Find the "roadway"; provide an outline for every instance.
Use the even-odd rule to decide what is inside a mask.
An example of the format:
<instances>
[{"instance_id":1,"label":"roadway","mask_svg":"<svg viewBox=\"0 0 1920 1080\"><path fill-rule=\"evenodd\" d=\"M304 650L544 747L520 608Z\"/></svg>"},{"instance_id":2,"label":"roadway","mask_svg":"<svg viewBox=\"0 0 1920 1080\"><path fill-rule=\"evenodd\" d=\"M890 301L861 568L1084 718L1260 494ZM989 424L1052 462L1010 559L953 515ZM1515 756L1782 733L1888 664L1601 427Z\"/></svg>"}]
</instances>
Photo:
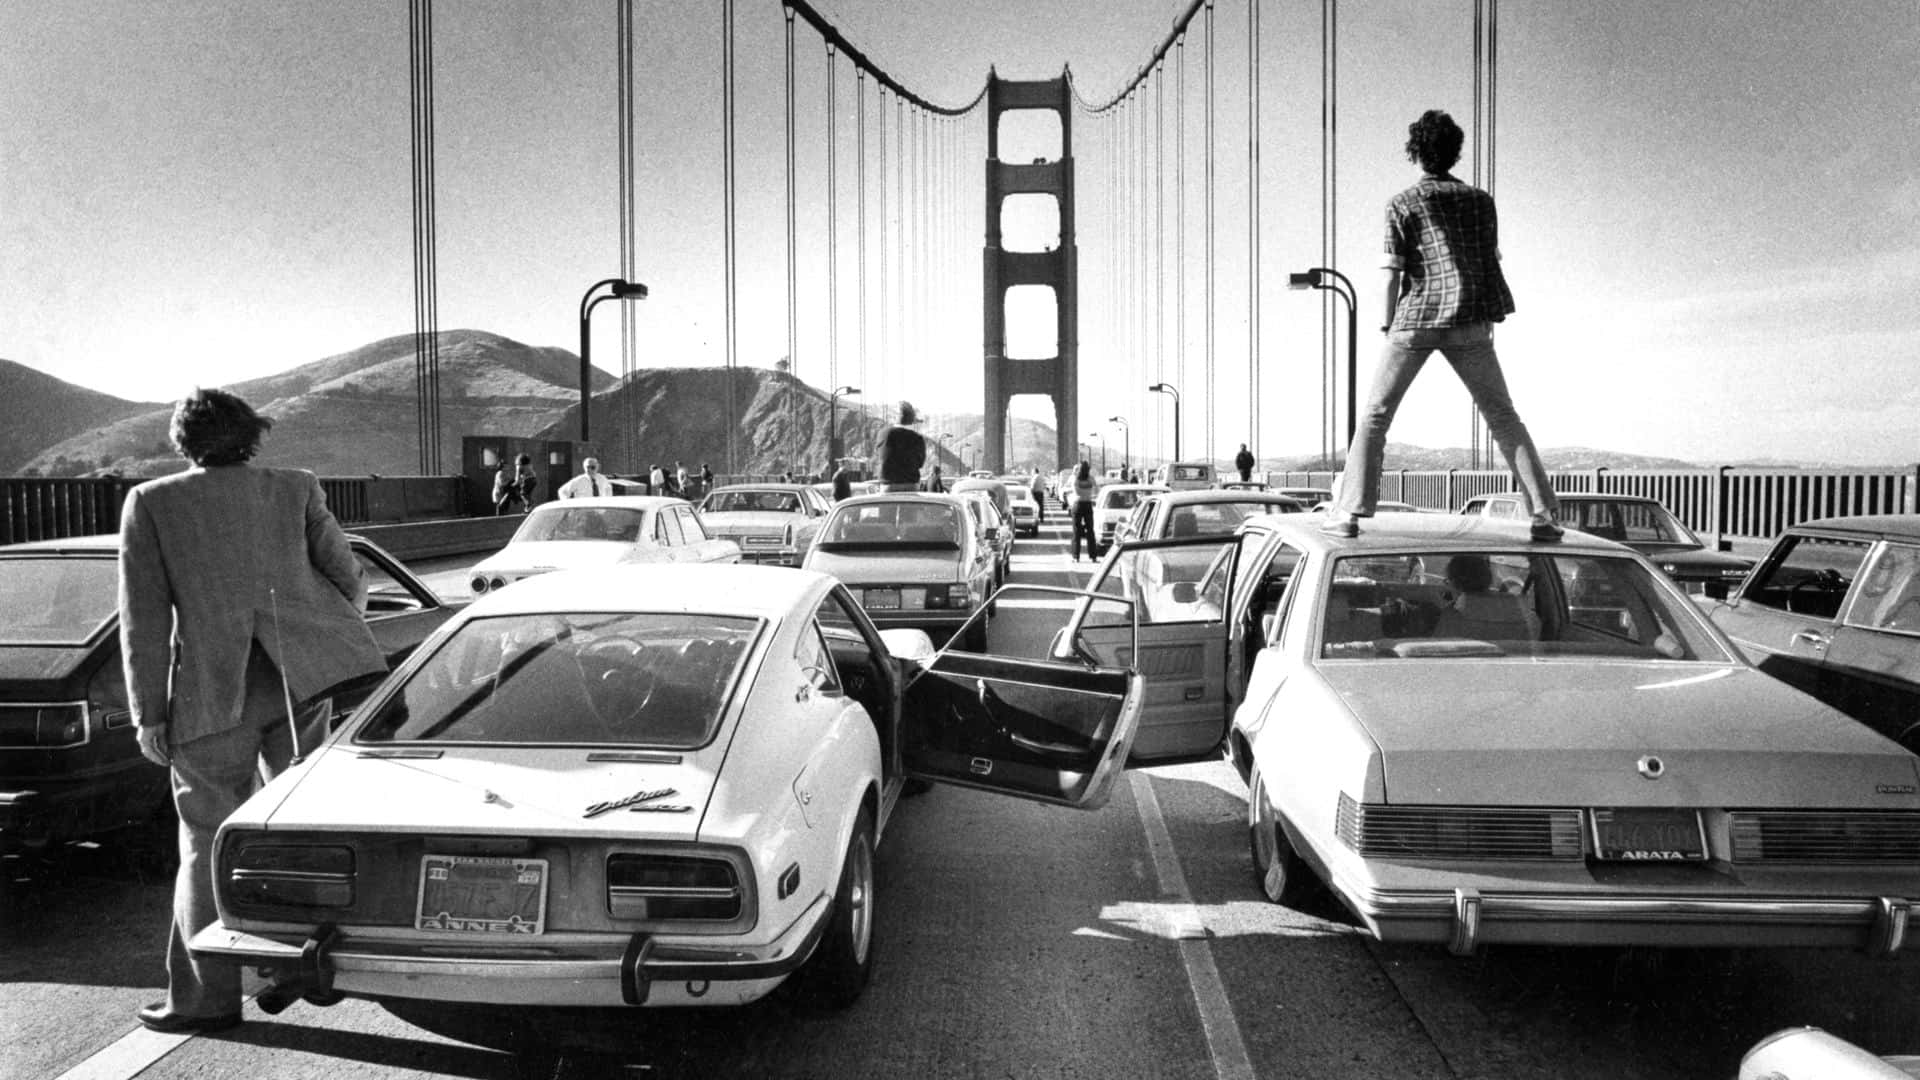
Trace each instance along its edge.
<instances>
[{"instance_id":1,"label":"roadway","mask_svg":"<svg viewBox=\"0 0 1920 1080\"><path fill-rule=\"evenodd\" d=\"M877 970L864 999L847 1013L821 1016L779 996L737 1011L622 1013L548 1024L577 1044L556 1075L828 1077L1565 1077L1731 1077L1745 1048L1783 1026L1815 1024L1881 1053L1920 1052L1920 953L1885 962L1847 953L1501 949L1462 959L1438 949L1382 946L1361 935L1330 901L1303 912L1266 904L1251 882L1244 823L1244 787L1225 762L1131 771L1105 810L1080 814L944 787L903 803L879 850L876 924ZM134 1010L161 995L171 881L164 865L129 841L80 850L5 891L0 969L0 1077L490 1078L524 1075L529 1062L413 1027L367 1001L321 1009L300 1003L272 1018L248 1005L246 1025L211 1037L163 1037L137 1027ZM1068 585L1086 577L1067 562L1060 532L1052 529L1016 550L1015 581ZM992 631L996 651L1031 651L1058 620L1056 610L1006 603ZM445 586L458 570L426 567Z\"/></svg>"}]
</instances>

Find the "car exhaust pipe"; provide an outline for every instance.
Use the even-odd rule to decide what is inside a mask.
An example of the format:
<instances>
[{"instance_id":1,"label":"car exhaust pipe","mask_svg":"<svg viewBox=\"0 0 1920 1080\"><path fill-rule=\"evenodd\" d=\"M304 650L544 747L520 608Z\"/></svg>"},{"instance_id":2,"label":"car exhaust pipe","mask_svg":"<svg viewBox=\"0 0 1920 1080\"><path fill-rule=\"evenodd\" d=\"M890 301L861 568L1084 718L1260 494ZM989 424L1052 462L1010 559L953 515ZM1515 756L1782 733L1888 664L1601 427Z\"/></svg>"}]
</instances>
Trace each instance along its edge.
<instances>
[{"instance_id":1,"label":"car exhaust pipe","mask_svg":"<svg viewBox=\"0 0 1920 1080\"><path fill-rule=\"evenodd\" d=\"M277 1015L299 999L320 1007L332 1006L345 999L345 995L332 989L333 973L326 954L336 938L336 927L330 922L317 928L302 947L298 970L290 974L278 971L262 972L273 981L270 986L256 995L255 1004L268 1015Z\"/></svg>"}]
</instances>

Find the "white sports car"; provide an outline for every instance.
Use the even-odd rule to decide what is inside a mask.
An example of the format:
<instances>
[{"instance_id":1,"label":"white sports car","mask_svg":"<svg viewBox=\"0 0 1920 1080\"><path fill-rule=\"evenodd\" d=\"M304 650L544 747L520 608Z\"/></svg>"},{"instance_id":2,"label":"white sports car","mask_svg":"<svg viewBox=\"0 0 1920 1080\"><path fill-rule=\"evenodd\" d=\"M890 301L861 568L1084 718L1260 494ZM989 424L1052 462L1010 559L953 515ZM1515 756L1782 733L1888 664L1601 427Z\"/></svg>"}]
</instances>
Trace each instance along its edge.
<instances>
[{"instance_id":1,"label":"white sports car","mask_svg":"<svg viewBox=\"0 0 1920 1080\"><path fill-rule=\"evenodd\" d=\"M733 541L712 537L689 502L668 496L609 496L569 499L543 504L530 511L505 548L474 565L468 586L475 597L522 579L557 570L649 563L739 562L742 550Z\"/></svg>"},{"instance_id":2,"label":"white sports car","mask_svg":"<svg viewBox=\"0 0 1920 1080\"><path fill-rule=\"evenodd\" d=\"M320 749L250 800L221 827L215 864L220 920L192 940L195 953L262 970L271 983L259 1000L271 1012L298 998L324 1005L352 996L381 1000L405 1017L425 1001L514 1007L525 1024L529 1007L707 1005L751 1002L797 974L819 1001L846 1005L862 991L873 959L874 860L908 775L1087 809L1103 805L1132 738L1140 701L1138 678L1113 667L935 651L920 630L877 631L849 590L824 573L753 566L638 566L546 575L481 598L424 643Z\"/></svg>"}]
</instances>

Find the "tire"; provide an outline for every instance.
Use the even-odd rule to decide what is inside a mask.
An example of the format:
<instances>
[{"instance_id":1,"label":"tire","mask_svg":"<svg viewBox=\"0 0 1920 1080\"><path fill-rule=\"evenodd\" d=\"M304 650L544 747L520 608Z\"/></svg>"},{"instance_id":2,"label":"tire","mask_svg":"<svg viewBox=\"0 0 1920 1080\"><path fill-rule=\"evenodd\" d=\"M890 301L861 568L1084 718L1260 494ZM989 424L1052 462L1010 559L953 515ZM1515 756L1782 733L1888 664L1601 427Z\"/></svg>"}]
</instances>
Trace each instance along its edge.
<instances>
[{"instance_id":1,"label":"tire","mask_svg":"<svg viewBox=\"0 0 1920 1080\"><path fill-rule=\"evenodd\" d=\"M874 892L874 832L870 813L863 808L855 824L829 914L829 925L814 953L801 970L799 980L804 999L813 1007L835 1011L847 1008L856 1002L870 979L873 962Z\"/></svg>"},{"instance_id":2,"label":"tire","mask_svg":"<svg viewBox=\"0 0 1920 1080\"><path fill-rule=\"evenodd\" d=\"M1294 849L1268 797L1264 778L1257 764L1252 767L1249 781L1248 802L1249 841L1255 878L1265 898L1272 903L1293 907L1313 895L1317 887L1311 870Z\"/></svg>"}]
</instances>

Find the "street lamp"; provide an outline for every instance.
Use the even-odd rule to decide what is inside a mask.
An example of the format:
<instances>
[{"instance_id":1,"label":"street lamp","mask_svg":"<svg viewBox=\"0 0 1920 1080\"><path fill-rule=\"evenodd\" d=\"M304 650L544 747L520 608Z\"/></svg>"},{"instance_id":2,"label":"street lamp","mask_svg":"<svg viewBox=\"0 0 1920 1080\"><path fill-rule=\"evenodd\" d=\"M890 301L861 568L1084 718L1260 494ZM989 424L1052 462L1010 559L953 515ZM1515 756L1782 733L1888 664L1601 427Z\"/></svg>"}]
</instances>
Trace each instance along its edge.
<instances>
[{"instance_id":1,"label":"street lamp","mask_svg":"<svg viewBox=\"0 0 1920 1080\"><path fill-rule=\"evenodd\" d=\"M1176 462L1182 460L1181 449L1181 413L1180 396L1178 390L1170 384L1165 382L1149 385L1150 392L1157 392L1169 394L1173 397L1174 405L1174 435L1173 458Z\"/></svg>"},{"instance_id":2,"label":"street lamp","mask_svg":"<svg viewBox=\"0 0 1920 1080\"><path fill-rule=\"evenodd\" d=\"M839 396L859 395L862 391L858 388L851 386L842 386L830 392L829 411L829 472L837 471L842 455L842 451L837 434L837 414L836 403Z\"/></svg>"},{"instance_id":3,"label":"street lamp","mask_svg":"<svg viewBox=\"0 0 1920 1080\"><path fill-rule=\"evenodd\" d=\"M1127 482L1131 482L1130 455L1130 429L1125 417L1116 415L1109 418L1111 422L1119 423L1123 430L1123 477Z\"/></svg>"},{"instance_id":4,"label":"street lamp","mask_svg":"<svg viewBox=\"0 0 1920 1080\"><path fill-rule=\"evenodd\" d=\"M579 439L583 444L589 440L590 356L589 318L593 307L605 299L642 300L648 297L648 288L644 283L630 282L617 277L595 282L582 297L579 321L580 339L580 365L579 370L580 410ZM604 286L608 291L599 293Z\"/></svg>"},{"instance_id":5,"label":"street lamp","mask_svg":"<svg viewBox=\"0 0 1920 1080\"><path fill-rule=\"evenodd\" d=\"M1310 288L1334 291L1345 301L1348 309L1348 352L1347 375L1348 390L1346 431L1348 448L1350 453L1357 425L1357 296L1350 281L1338 271L1328 268L1313 268L1303 273L1291 273L1288 277L1288 289L1300 290Z\"/></svg>"}]
</instances>

